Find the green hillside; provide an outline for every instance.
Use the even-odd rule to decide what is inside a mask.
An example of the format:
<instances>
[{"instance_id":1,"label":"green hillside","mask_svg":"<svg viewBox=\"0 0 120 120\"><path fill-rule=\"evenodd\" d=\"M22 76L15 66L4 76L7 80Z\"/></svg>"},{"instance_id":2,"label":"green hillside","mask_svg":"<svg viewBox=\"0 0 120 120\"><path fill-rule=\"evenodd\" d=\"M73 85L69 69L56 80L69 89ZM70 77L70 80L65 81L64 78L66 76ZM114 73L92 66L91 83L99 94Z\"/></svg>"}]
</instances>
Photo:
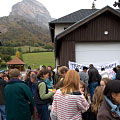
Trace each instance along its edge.
<instances>
[{"instance_id":1,"label":"green hillside","mask_svg":"<svg viewBox=\"0 0 120 120\"><path fill-rule=\"evenodd\" d=\"M40 65L44 65L48 66L51 65L54 69L55 65L55 61L54 52L41 52L39 53L33 53L23 54L23 59L25 63L26 64L31 66L33 70L34 69L40 68ZM14 55L13 58L15 57Z\"/></svg>"},{"instance_id":2,"label":"green hillside","mask_svg":"<svg viewBox=\"0 0 120 120\"><path fill-rule=\"evenodd\" d=\"M27 45L32 46L37 46L35 47L41 46L45 46L46 44L51 45L52 45L50 40L50 36L48 28L44 28L34 24L35 23L30 22L20 19L8 17L2 17L4 18L0 18L0 28L2 32L0 35L0 40L2 40L3 45L6 46L10 46L14 47Z\"/></svg>"}]
</instances>

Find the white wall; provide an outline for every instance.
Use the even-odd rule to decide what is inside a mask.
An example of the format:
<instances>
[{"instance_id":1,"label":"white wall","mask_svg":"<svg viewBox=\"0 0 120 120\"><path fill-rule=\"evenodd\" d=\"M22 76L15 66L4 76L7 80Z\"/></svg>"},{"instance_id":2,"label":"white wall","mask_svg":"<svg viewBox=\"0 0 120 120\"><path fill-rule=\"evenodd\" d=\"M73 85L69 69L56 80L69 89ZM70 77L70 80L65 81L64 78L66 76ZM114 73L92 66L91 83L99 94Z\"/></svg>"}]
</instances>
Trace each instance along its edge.
<instances>
[{"instance_id":1,"label":"white wall","mask_svg":"<svg viewBox=\"0 0 120 120\"><path fill-rule=\"evenodd\" d=\"M72 25L73 24L55 24L55 36L65 30L63 29L66 28Z\"/></svg>"},{"instance_id":2,"label":"white wall","mask_svg":"<svg viewBox=\"0 0 120 120\"><path fill-rule=\"evenodd\" d=\"M120 64L120 42L93 42L79 43L81 42L77 43L76 42L75 49L76 62L80 64L91 64L89 63L96 64L102 64L115 61L118 60Z\"/></svg>"}]
</instances>

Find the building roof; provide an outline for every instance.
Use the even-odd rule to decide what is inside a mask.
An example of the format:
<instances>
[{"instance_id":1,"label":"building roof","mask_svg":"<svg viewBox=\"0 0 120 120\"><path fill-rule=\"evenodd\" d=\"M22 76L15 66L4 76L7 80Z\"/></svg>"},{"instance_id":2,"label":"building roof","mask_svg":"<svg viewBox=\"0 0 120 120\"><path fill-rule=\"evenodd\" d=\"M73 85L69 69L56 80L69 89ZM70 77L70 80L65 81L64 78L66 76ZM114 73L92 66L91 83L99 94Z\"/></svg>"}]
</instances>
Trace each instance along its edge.
<instances>
[{"instance_id":1,"label":"building roof","mask_svg":"<svg viewBox=\"0 0 120 120\"><path fill-rule=\"evenodd\" d=\"M79 10L70 14L66 15L67 16L62 17L50 22L51 23L74 23L86 17L95 12L99 10L100 9L82 9L80 10Z\"/></svg>"},{"instance_id":2,"label":"building roof","mask_svg":"<svg viewBox=\"0 0 120 120\"><path fill-rule=\"evenodd\" d=\"M6 63L9 65L21 65L26 64L24 62L17 57L14 58L14 59Z\"/></svg>"},{"instance_id":3,"label":"building roof","mask_svg":"<svg viewBox=\"0 0 120 120\"><path fill-rule=\"evenodd\" d=\"M98 16L107 11L109 11L114 14L118 16L119 18L120 16L120 10L116 10L110 7L111 6L107 6L99 10L97 10L89 15L78 21L66 29L62 32L57 35L56 38L57 39L59 39L72 31L76 29L87 22L93 19Z\"/></svg>"},{"instance_id":4,"label":"building roof","mask_svg":"<svg viewBox=\"0 0 120 120\"><path fill-rule=\"evenodd\" d=\"M66 23L71 23L75 24L79 22L84 20L84 19L88 18L97 13L99 14L100 11L106 8L107 9L111 9L112 12L113 10L119 13L120 13L120 9L116 9L116 10L108 6L105 7L101 9L82 9L67 15L63 17L57 19L50 22L49 23L50 30L52 42L54 41L54 30L55 24ZM67 30L68 30L67 28L64 32Z\"/></svg>"}]
</instances>

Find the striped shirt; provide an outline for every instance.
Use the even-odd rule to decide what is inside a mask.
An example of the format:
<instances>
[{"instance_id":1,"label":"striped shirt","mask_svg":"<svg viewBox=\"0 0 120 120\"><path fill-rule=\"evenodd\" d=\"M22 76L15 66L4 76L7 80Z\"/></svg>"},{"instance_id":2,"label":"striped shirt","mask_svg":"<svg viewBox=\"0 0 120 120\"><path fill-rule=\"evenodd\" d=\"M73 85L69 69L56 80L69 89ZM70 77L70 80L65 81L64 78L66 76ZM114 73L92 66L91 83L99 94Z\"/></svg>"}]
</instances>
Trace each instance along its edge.
<instances>
[{"instance_id":1,"label":"striped shirt","mask_svg":"<svg viewBox=\"0 0 120 120\"><path fill-rule=\"evenodd\" d=\"M82 110L86 110L87 111L89 107L89 105L85 98L84 99L83 95L70 95L72 94L62 95L62 94L60 89L58 89L55 94L54 97L53 103L52 106L52 111L53 115L57 116L57 120L82 120L82 116L81 114Z\"/></svg>"}]
</instances>

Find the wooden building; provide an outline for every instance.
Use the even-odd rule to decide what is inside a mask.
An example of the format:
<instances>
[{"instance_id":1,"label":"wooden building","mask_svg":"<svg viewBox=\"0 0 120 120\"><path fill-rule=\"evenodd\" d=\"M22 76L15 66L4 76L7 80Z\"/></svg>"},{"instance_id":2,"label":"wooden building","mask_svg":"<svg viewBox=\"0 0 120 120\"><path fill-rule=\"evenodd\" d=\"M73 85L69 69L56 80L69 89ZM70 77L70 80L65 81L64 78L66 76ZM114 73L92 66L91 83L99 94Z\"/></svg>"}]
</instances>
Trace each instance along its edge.
<instances>
[{"instance_id":1,"label":"wooden building","mask_svg":"<svg viewBox=\"0 0 120 120\"><path fill-rule=\"evenodd\" d=\"M17 57L14 58L14 59L7 63L8 67L8 69L11 69L16 68L20 70L20 71L24 71L25 69L24 70L25 63Z\"/></svg>"},{"instance_id":2,"label":"wooden building","mask_svg":"<svg viewBox=\"0 0 120 120\"><path fill-rule=\"evenodd\" d=\"M112 61L118 60L120 64L120 10L118 9L114 9L108 6L107 6L101 9L82 9L80 10L63 17L56 20L50 22L49 25L52 41L53 43L54 41L55 49L56 65L64 65L68 66L68 61L76 62L80 64L91 64L89 63L97 64L101 64L109 62L114 62Z\"/></svg>"}]
</instances>

